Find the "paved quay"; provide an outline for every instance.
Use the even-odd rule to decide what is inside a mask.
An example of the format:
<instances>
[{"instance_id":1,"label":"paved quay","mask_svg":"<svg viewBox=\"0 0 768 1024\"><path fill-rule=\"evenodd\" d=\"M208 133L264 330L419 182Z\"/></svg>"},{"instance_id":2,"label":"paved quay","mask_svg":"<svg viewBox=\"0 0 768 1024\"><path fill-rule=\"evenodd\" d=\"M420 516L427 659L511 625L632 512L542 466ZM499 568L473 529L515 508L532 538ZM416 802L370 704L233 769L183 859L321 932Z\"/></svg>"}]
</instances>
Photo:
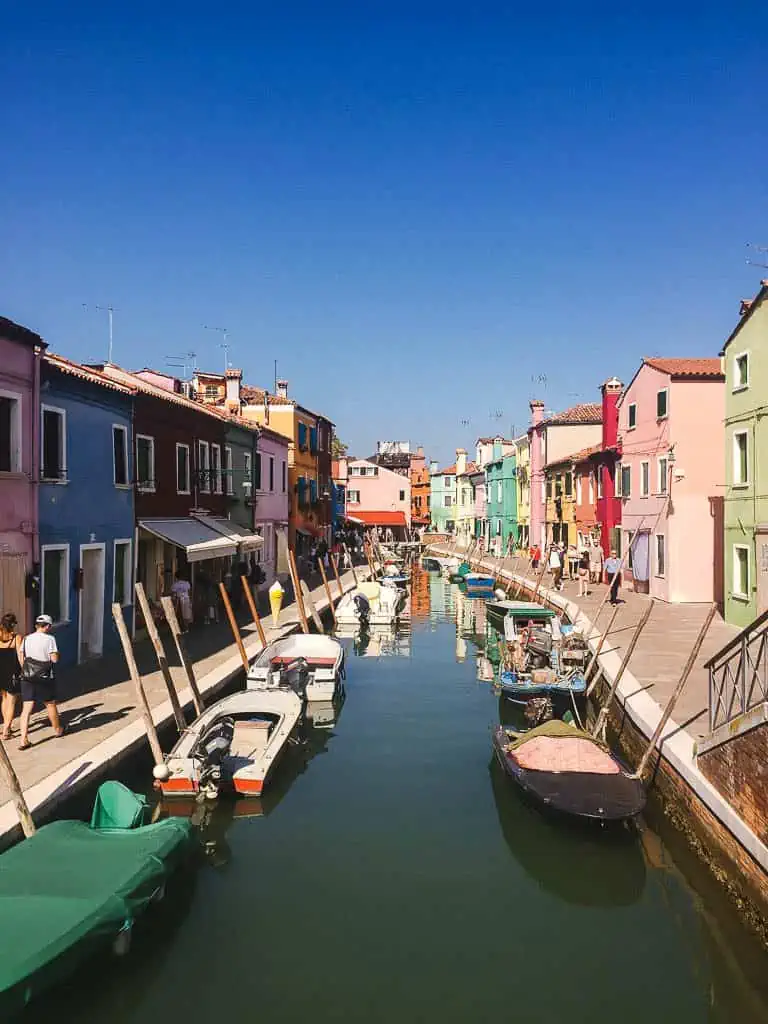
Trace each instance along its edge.
<instances>
[{"instance_id":1,"label":"paved quay","mask_svg":"<svg viewBox=\"0 0 768 1024\"><path fill-rule=\"evenodd\" d=\"M56 806L103 775L107 766L112 766L147 742L132 683L122 653L62 674L60 712L68 731L61 739L54 737L44 710L34 712L30 732L31 748L20 752L18 717L15 721L12 738L5 745L34 816L49 815ZM201 693L204 697L222 689L244 669L225 614L221 622L193 630L187 637L187 646ZM154 720L159 727L171 721L172 713L167 691L153 648L148 640L137 643L134 650ZM186 706L188 722L192 720L191 694L169 630L162 630L161 634L180 701ZM296 603L290 603L282 608L278 628L271 627L271 617L261 617L268 643L301 628ZM20 832L15 811L6 785L0 776L0 844ZM246 651L251 660L261 648L257 630L244 607L238 617ZM323 584L310 591L315 607L321 612L329 606ZM354 587L353 573L349 570L340 576L345 593ZM334 603L338 602L338 587L336 581L329 582ZM358 579L368 578L369 571L357 566Z\"/></svg>"}]
</instances>

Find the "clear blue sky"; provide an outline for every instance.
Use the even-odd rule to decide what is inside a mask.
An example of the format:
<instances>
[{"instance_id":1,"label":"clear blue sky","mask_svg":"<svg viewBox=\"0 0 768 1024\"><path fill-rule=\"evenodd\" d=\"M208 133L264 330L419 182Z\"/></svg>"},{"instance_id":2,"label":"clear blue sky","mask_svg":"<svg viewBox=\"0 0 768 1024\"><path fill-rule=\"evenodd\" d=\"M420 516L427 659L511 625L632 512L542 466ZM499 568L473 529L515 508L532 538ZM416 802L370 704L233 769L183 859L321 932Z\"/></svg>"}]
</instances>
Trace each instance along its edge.
<instances>
[{"instance_id":1,"label":"clear blue sky","mask_svg":"<svg viewBox=\"0 0 768 1024\"><path fill-rule=\"evenodd\" d=\"M537 394L551 408L597 399L599 382L615 372L627 382L643 354L714 355L736 320L739 297L753 294L764 272L745 265L747 241L767 244L768 152L765 129L767 18L765 4L670 5L281 3L245 5L147 4L4 4L0 48L4 77L0 122L4 143L0 177L0 312L42 333L53 349L83 361L106 355L106 319L81 304L115 304L115 360L132 369L193 348L202 367L221 368L220 338L200 325L222 325L230 330L231 358L251 383L271 384L274 358L300 401L329 415L356 454L368 454L376 437L409 439L444 461L479 434L526 424L528 399Z\"/></svg>"}]
</instances>

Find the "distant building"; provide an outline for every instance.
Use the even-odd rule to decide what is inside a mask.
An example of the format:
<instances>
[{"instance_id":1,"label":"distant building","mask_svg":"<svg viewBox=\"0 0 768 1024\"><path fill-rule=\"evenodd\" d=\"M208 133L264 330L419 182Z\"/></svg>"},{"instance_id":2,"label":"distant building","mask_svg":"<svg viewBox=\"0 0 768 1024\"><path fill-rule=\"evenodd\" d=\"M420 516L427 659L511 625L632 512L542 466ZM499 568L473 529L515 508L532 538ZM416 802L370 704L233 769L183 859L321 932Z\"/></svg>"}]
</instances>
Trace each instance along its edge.
<instances>
[{"instance_id":1,"label":"distant building","mask_svg":"<svg viewBox=\"0 0 768 1024\"><path fill-rule=\"evenodd\" d=\"M411 498L409 477L375 464L369 460L341 458L339 462L339 481L346 486L346 519L356 525L366 527L378 527L383 534L390 529L395 540L408 539L411 523Z\"/></svg>"},{"instance_id":2,"label":"distant building","mask_svg":"<svg viewBox=\"0 0 768 1024\"><path fill-rule=\"evenodd\" d=\"M411 522L413 528L425 529L430 524L430 472L426 460L423 447L419 446L416 452L410 455L411 511Z\"/></svg>"}]
</instances>

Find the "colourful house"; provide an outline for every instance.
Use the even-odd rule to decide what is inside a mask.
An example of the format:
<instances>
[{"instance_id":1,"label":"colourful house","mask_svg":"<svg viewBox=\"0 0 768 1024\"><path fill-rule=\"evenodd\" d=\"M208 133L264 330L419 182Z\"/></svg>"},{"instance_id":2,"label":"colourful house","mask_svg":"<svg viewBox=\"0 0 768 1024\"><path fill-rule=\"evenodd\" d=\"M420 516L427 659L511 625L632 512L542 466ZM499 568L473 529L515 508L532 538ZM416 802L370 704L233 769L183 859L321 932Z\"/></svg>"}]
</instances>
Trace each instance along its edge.
<instances>
[{"instance_id":1,"label":"colourful house","mask_svg":"<svg viewBox=\"0 0 768 1024\"><path fill-rule=\"evenodd\" d=\"M429 467L426 463L423 448L419 447L415 455L410 458L409 474L411 489L411 521L414 528L425 529L430 523L430 504L431 480Z\"/></svg>"},{"instance_id":2,"label":"colourful house","mask_svg":"<svg viewBox=\"0 0 768 1024\"><path fill-rule=\"evenodd\" d=\"M476 510L476 524L475 531L478 538L482 537L486 551L488 550L492 539L491 523L488 514L488 506L491 496L488 490L486 469L489 463L516 451L516 443L500 435L496 435L492 437L479 437L476 442L476 457L475 462L477 469L483 472L483 481L481 491L480 511L482 519ZM496 518L501 518L501 511Z\"/></svg>"},{"instance_id":3,"label":"colourful house","mask_svg":"<svg viewBox=\"0 0 768 1024\"><path fill-rule=\"evenodd\" d=\"M472 476L477 467L473 462L467 462L467 453L465 449L461 448L456 450L456 527L457 539L467 547L475 533L475 500Z\"/></svg>"},{"instance_id":4,"label":"colourful house","mask_svg":"<svg viewBox=\"0 0 768 1024\"><path fill-rule=\"evenodd\" d=\"M518 547L523 550L527 550L530 545L530 442L527 434L515 440L517 479L517 513Z\"/></svg>"},{"instance_id":5,"label":"colourful house","mask_svg":"<svg viewBox=\"0 0 768 1024\"><path fill-rule=\"evenodd\" d=\"M37 333L0 316L0 595L2 612L14 612L22 630L30 629L33 615L32 595L36 596L39 577L38 495L40 379L40 363L45 344Z\"/></svg>"},{"instance_id":6,"label":"colourful house","mask_svg":"<svg viewBox=\"0 0 768 1024\"><path fill-rule=\"evenodd\" d=\"M411 506L410 483L408 475L385 468L365 459L344 459L339 459L339 478L346 487L346 517L353 523L367 527L377 527L385 536L390 529L395 540L407 539L411 523Z\"/></svg>"},{"instance_id":7,"label":"colourful house","mask_svg":"<svg viewBox=\"0 0 768 1024\"><path fill-rule=\"evenodd\" d=\"M711 358L645 359L619 401L619 443L622 454L616 469L617 492L622 502L622 551L632 542L627 576L638 590L667 602L709 602L722 600L722 461L712 455L723 450L725 399L725 379L718 359Z\"/></svg>"},{"instance_id":8,"label":"colourful house","mask_svg":"<svg viewBox=\"0 0 768 1024\"><path fill-rule=\"evenodd\" d=\"M433 461L430 466L430 520L432 529L441 533L454 532L456 524L456 468L455 464L440 470L437 463Z\"/></svg>"},{"instance_id":9,"label":"colourful house","mask_svg":"<svg viewBox=\"0 0 768 1024\"><path fill-rule=\"evenodd\" d=\"M740 320L726 341L721 352L725 374L725 466L724 559L725 619L743 628L768 609L768 479L764 483L762 477L768 473L768 419L765 415L766 395L768 391L768 281L763 281L755 299L742 302Z\"/></svg>"},{"instance_id":10,"label":"colourful house","mask_svg":"<svg viewBox=\"0 0 768 1024\"><path fill-rule=\"evenodd\" d=\"M493 451L494 458L485 465L486 479L486 517L488 525L489 549L498 555L506 553L511 546L517 546L517 490L516 451L502 455L502 445L497 442Z\"/></svg>"},{"instance_id":11,"label":"colourful house","mask_svg":"<svg viewBox=\"0 0 768 1024\"><path fill-rule=\"evenodd\" d=\"M545 529L546 543L562 543L566 546L576 543L575 514L575 489L573 455L564 457L545 465L546 509Z\"/></svg>"},{"instance_id":12,"label":"colourful house","mask_svg":"<svg viewBox=\"0 0 768 1024\"><path fill-rule=\"evenodd\" d=\"M476 467L474 471L468 476L472 486L474 505L473 540L479 540L485 536L486 521L487 515L486 486L485 470Z\"/></svg>"}]
</instances>

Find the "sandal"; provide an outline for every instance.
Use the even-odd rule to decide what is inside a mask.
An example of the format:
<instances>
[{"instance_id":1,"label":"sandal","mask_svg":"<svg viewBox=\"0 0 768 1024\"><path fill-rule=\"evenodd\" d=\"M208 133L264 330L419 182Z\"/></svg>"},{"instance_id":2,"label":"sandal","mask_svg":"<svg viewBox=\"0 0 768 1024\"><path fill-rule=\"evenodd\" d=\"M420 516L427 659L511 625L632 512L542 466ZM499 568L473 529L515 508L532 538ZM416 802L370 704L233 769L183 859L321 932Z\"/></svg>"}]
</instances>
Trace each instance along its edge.
<instances>
[{"instance_id":1,"label":"sandal","mask_svg":"<svg viewBox=\"0 0 768 1024\"><path fill-rule=\"evenodd\" d=\"M21 750L25 750L30 748L34 745L28 740L25 742L20 744L18 749Z\"/></svg>"},{"instance_id":2,"label":"sandal","mask_svg":"<svg viewBox=\"0 0 768 1024\"><path fill-rule=\"evenodd\" d=\"M61 726L63 727L59 728L61 729L55 730L55 734L56 738L61 738L65 735L67 731L66 727Z\"/></svg>"}]
</instances>

